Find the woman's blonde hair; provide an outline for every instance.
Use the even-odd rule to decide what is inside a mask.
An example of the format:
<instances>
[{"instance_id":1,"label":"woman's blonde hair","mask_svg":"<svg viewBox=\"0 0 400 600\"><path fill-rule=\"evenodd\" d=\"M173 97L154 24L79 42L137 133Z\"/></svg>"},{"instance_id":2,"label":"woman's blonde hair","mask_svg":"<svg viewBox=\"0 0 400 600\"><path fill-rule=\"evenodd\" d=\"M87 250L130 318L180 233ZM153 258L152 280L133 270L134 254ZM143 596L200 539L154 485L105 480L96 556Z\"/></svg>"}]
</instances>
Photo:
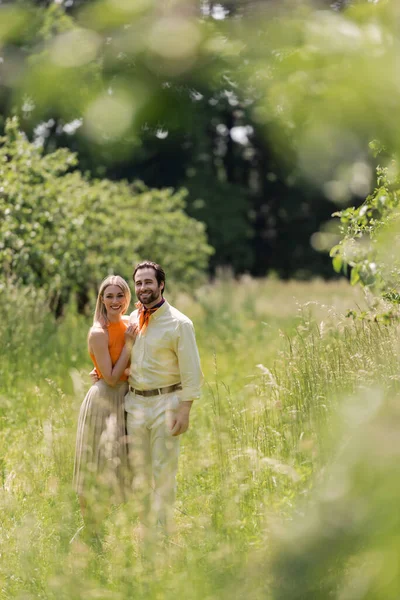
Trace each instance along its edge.
<instances>
[{"instance_id":1,"label":"woman's blonde hair","mask_svg":"<svg viewBox=\"0 0 400 600\"><path fill-rule=\"evenodd\" d=\"M113 285L118 286L124 294L126 304L122 314L124 314L128 309L131 299L131 292L128 283L121 277L117 275L110 275L103 280L100 286L98 294L94 316L93 320L93 324L99 323L103 326L108 323L107 312L103 300L104 294L107 287Z\"/></svg>"}]
</instances>

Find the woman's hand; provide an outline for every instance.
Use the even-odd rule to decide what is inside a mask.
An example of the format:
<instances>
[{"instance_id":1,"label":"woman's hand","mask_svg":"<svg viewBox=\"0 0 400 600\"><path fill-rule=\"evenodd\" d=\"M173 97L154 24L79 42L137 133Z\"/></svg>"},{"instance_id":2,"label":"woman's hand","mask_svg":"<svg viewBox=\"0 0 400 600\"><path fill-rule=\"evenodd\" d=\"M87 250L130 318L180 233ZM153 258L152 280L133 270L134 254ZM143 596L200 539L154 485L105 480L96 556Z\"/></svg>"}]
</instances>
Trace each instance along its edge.
<instances>
[{"instance_id":1,"label":"woman's hand","mask_svg":"<svg viewBox=\"0 0 400 600\"><path fill-rule=\"evenodd\" d=\"M127 328L124 335L125 335L125 344L131 347L132 347L136 339L138 332L138 325L136 324L129 324Z\"/></svg>"},{"instance_id":2,"label":"woman's hand","mask_svg":"<svg viewBox=\"0 0 400 600\"><path fill-rule=\"evenodd\" d=\"M89 375L91 379L93 384L97 383L98 380L99 382L99 377L96 368L94 368L89 374Z\"/></svg>"}]
</instances>

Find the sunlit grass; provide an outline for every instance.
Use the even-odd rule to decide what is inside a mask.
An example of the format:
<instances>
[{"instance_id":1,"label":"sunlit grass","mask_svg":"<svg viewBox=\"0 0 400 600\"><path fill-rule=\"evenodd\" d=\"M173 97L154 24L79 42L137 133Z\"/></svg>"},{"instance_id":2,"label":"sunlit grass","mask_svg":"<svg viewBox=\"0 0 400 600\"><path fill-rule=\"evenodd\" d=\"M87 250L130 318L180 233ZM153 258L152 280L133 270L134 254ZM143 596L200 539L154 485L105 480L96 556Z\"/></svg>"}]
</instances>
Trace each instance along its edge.
<instances>
[{"instance_id":1,"label":"sunlit grass","mask_svg":"<svg viewBox=\"0 0 400 600\"><path fill-rule=\"evenodd\" d=\"M364 301L346 282L286 283L245 279L239 282L227 279L197 290L196 300L176 294L172 302L194 320L206 382L201 400L192 411L192 427L182 440L176 512L176 532L167 543L158 543L150 550L140 542L133 504L112 508L102 527L103 548L100 553L79 537L69 543L82 523L71 482L76 424L79 407L87 387L90 362L86 354L86 336L89 320L69 310L63 321L55 324L39 298L14 292L14 302L4 301L0 328L7 342L1 349L1 437L0 544L1 548L0 579L3 598L172 598L180 594L192 599L215 599L237 597L266 598L283 571L274 558L282 543L274 530L277 517L291 523L334 456L338 438L333 416L346 398L378 386L389 396L397 391L399 355L396 327L387 328L377 323L353 322L343 316L346 310Z\"/></svg>"}]
</instances>

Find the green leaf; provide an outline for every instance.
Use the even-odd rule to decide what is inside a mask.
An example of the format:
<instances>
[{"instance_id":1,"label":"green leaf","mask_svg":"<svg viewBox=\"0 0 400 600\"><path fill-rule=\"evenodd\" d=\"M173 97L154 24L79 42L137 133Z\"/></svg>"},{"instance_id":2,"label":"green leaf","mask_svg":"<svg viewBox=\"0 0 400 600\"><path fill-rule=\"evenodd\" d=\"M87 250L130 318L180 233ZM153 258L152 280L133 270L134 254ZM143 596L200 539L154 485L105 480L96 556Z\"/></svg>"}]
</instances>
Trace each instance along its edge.
<instances>
[{"instance_id":1,"label":"green leaf","mask_svg":"<svg viewBox=\"0 0 400 600\"><path fill-rule=\"evenodd\" d=\"M350 281L351 285L353 285L357 284L360 280L360 276L357 265L351 269Z\"/></svg>"},{"instance_id":2,"label":"green leaf","mask_svg":"<svg viewBox=\"0 0 400 600\"><path fill-rule=\"evenodd\" d=\"M343 265L343 260L341 256L340 255L336 255L333 259L332 264L334 269L336 273L340 273Z\"/></svg>"},{"instance_id":3,"label":"green leaf","mask_svg":"<svg viewBox=\"0 0 400 600\"><path fill-rule=\"evenodd\" d=\"M342 245L338 244L334 246L333 246L330 251L329 255L331 258L337 255L341 248L341 246Z\"/></svg>"}]
</instances>

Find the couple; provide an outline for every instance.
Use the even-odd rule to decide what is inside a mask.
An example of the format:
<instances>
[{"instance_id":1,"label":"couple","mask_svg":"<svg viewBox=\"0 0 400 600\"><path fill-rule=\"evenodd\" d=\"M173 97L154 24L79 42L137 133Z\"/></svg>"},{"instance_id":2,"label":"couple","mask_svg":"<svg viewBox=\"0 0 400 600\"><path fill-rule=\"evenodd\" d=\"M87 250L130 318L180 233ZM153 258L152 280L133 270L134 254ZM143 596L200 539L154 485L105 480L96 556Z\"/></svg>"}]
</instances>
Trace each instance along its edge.
<instances>
[{"instance_id":1,"label":"couple","mask_svg":"<svg viewBox=\"0 0 400 600\"><path fill-rule=\"evenodd\" d=\"M109 276L102 282L98 295L93 324L88 337L89 351L99 378L90 389L82 404L79 417L74 472L74 484L79 497L81 509L87 529L95 533L106 509L104 498L117 503L131 490L138 503L140 521L144 525L160 524L166 532L170 531L175 494L175 479L178 465L179 436L188 429L190 411L193 400L199 397L202 378L200 363L192 322L164 299L165 271L156 263L145 261L137 265L132 276L138 301L137 308L128 318L124 316L129 306L131 296L128 284L120 276Z\"/></svg>"}]
</instances>

